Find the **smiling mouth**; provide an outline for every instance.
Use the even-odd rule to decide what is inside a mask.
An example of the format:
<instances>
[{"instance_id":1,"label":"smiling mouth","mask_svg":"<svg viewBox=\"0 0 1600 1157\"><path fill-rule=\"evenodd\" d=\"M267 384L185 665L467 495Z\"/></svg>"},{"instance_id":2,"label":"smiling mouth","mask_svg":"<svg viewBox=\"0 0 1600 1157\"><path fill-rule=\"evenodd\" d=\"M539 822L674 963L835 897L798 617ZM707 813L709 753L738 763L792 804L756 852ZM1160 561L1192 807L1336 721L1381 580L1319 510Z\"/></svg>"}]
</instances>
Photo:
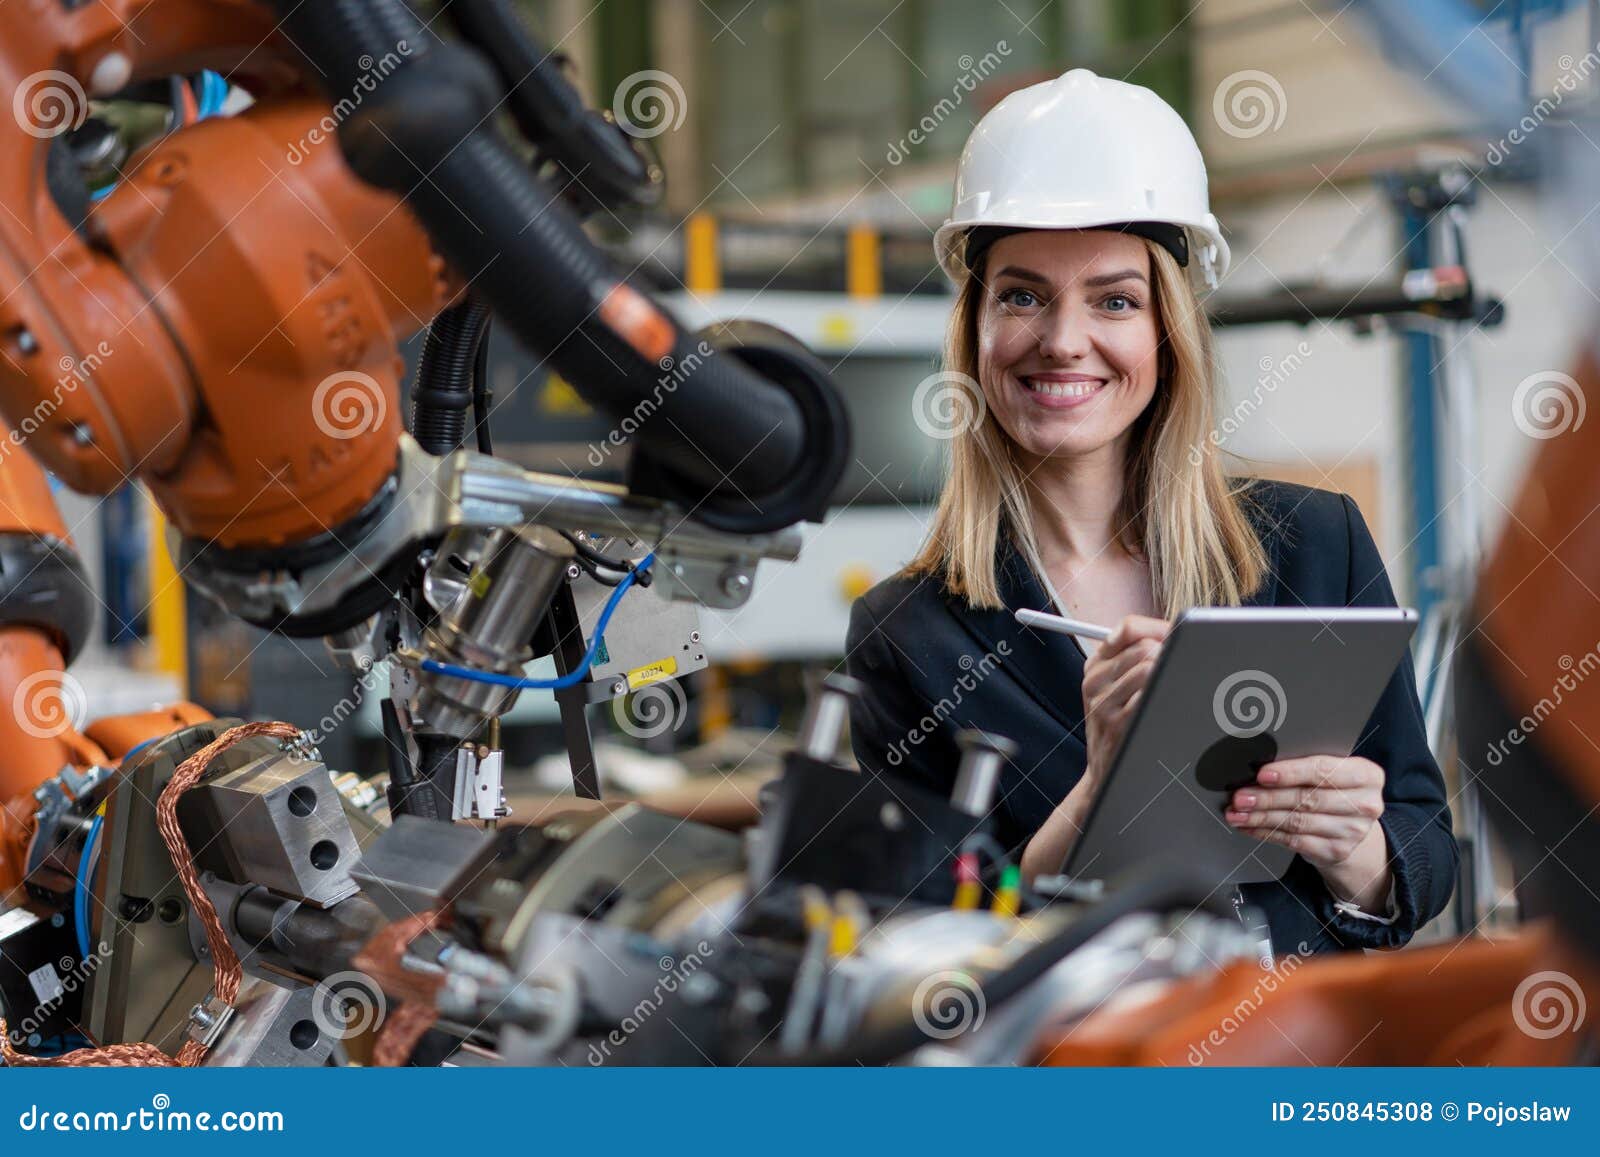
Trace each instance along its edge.
<instances>
[{"instance_id":1,"label":"smiling mouth","mask_svg":"<svg viewBox=\"0 0 1600 1157\"><path fill-rule=\"evenodd\" d=\"M1087 398L1105 387L1106 383L1100 380L1078 381L1058 381L1024 376L1020 379L1025 388L1032 393L1045 397L1068 399L1078 399Z\"/></svg>"}]
</instances>

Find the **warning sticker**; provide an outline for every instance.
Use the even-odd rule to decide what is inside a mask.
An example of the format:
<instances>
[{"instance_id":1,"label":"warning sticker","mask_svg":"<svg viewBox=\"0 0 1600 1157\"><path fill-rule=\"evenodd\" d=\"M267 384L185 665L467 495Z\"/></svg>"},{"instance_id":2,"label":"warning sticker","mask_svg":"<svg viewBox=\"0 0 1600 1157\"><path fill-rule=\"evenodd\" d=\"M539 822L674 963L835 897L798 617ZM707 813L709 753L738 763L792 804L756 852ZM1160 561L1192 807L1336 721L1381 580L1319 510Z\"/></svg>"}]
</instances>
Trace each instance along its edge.
<instances>
[{"instance_id":1,"label":"warning sticker","mask_svg":"<svg viewBox=\"0 0 1600 1157\"><path fill-rule=\"evenodd\" d=\"M37 997L42 1005L54 1002L64 995L64 989L52 963L47 962L27 975Z\"/></svg>"}]
</instances>

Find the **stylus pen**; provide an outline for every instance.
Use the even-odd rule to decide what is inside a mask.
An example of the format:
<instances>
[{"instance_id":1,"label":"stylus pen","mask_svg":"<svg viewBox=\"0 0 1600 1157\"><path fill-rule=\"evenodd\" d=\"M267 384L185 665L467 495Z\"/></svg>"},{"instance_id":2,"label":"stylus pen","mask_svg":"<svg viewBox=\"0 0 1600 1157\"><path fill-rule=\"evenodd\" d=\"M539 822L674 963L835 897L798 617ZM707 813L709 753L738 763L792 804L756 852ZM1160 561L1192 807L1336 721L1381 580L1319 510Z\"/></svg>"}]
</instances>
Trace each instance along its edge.
<instances>
[{"instance_id":1,"label":"stylus pen","mask_svg":"<svg viewBox=\"0 0 1600 1157\"><path fill-rule=\"evenodd\" d=\"M1061 634L1078 636L1084 638L1101 641L1108 639L1113 631L1109 628L1082 621L1028 609L1021 609L1015 612L1015 617L1020 623Z\"/></svg>"}]
</instances>

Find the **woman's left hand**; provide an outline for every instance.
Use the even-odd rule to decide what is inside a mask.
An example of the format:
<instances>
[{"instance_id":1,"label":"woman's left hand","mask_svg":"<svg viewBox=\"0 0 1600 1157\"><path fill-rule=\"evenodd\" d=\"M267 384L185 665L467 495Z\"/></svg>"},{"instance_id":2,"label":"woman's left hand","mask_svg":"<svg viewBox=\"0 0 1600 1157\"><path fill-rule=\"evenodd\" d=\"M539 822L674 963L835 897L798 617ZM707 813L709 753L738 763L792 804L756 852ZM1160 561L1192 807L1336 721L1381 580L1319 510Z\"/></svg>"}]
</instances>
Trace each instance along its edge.
<instances>
[{"instance_id":1,"label":"woman's left hand","mask_svg":"<svg viewBox=\"0 0 1600 1157\"><path fill-rule=\"evenodd\" d=\"M1260 767L1255 784L1236 790L1224 817L1230 825L1259 839L1291 848L1318 869L1338 896L1367 910L1387 895L1390 881L1386 839L1378 822L1384 810L1384 769L1364 757L1313 756L1276 761Z\"/></svg>"}]
</instances>

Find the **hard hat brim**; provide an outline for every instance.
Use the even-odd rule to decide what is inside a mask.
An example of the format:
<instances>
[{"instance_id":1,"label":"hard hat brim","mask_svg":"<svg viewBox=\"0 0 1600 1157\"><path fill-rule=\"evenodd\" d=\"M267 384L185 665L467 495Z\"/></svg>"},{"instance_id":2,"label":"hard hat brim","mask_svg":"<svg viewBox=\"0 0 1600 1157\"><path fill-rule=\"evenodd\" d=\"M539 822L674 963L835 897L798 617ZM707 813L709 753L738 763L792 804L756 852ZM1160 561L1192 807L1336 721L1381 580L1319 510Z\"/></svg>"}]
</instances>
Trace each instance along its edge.
<instances>
[{"instance_id":1,"label":"hard hat brim","mask_svg":"<svg viewBox=\"0 0 1600 1157\"><path fill-rule=\"evenodd\" d=\"M975 219L945 222L935 233L934 244L935 254L940 266L952 284L959 286L966 275L964 255L966 232L975 227L994 227L1029 230L1084 230L1126 224L1126 218L1108 218L1101 220L1091 219L1066 223L1058 221ZM1182 226L1188 234L1191 256L1188 268L1192 282L1197 289L1213 288L1228 271L1231 255L1229 247L1214 216L1208 214L1206 221L1178 221L1161 219L1160 223Z\"/></svg>"}]
</instances>

